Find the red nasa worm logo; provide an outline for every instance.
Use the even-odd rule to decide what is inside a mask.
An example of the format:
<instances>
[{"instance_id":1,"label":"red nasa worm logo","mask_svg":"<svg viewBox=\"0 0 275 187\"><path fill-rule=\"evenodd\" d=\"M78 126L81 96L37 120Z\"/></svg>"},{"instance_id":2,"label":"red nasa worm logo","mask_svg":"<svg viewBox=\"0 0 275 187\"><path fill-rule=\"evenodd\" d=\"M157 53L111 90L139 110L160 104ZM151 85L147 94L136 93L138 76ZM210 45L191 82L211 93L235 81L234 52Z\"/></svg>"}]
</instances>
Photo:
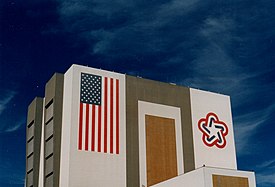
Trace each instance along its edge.
<instances>
[{"instance_id":1,"label":"red nasa worm logo","mask_svg":"<svg viewBox=\"0 0 275 187\"><path fill-rule=\"evenodd\" d=\"M226 137L228 133L228 128L226 124L224 122L220 121L218 117L215 113L211 112L207 114L206 118L201 118L198 123L199 130L203 133L202 139L205 145L211 147L215 145L216 146L219 148L224 148L226 145Z\"/></svg>"}]
</instances>

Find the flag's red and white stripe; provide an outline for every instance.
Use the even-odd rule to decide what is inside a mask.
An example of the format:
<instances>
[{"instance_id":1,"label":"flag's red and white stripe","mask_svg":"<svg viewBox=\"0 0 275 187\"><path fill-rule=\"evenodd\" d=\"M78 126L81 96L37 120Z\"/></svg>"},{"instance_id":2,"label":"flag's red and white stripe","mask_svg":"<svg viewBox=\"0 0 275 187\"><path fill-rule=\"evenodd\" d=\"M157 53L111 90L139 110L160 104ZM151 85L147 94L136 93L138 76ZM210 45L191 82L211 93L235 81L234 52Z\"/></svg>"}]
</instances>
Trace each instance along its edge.
<instances>
[{"instance_id":1,"label":"flag's red and white stripe","mask_svg":"<svg viewBox=\"0 0 275 187\"><path fill-rule=\"evenodd\" d=\"M80 102L79 123L79 128L78 149L81 150L99 152L114 154L119 154L119 80L114 78L104 77L102 81L101 101L101 105L88 104Z\"/></svg>"}]
</instances>

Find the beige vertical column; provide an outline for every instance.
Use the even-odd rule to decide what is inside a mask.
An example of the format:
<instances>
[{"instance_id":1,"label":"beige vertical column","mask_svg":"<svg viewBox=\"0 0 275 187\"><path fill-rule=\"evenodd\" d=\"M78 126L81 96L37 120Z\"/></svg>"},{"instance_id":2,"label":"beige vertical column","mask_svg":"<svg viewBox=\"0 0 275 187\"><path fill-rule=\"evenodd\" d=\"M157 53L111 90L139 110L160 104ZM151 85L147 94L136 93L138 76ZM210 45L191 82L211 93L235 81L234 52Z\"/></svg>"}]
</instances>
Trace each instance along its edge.
<instances>
[{"instance_id":1,"label":"beige vertical column","mask_svg":"<svg viewBox=\"0 0 275 187\"><path fill-rule=\"evenodd\" d=\"M26 131L26 187L29 187L38 186L39 178L40 155L41 141L42 120L43 114L43 98L36 97L31 103L28 108L27 124Z\"/></svg>"},{"instance_id":2,"label":"beige vertical column","mask_svg":"<svg viewBox=\"0 0 275 187\"><path fill-rule=\"evenodd\" d=\"M46 83L45 93L44 124L44 146L45 144L44 151L44 187L59 187L60 160L60 152L61 146L60 148L61 140L62 121L63 101L63 91L64 75L57 73Z\"/></svg>"}]
</instances>

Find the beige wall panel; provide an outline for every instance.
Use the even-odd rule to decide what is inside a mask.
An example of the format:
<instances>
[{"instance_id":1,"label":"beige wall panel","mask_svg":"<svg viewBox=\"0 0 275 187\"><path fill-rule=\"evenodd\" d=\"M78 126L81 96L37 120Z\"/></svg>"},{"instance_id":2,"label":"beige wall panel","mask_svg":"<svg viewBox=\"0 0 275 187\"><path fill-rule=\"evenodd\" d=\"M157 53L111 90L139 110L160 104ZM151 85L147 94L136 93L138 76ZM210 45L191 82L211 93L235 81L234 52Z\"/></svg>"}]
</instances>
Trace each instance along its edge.
<instances>
[{"instance_id":1,"label":"beige wall panel","mask_svg":"<svg viewBox=\"0 0 275 187\"><path fill-rule=\"evenodd\" d=\"M53 136L53 120L46 125L45 126L45 140L47 140L52 134Z\"/></svg>"},{"instance_id":2,"label":"beige wall panel","mask_svg":"<svg viewBox=\"0 0 275 187\"><path fill-rule=\"evenodd\" d=\"M45 157L48 157L52 152L53 154L53 138L52 138L47 142L45 144Z\"/></svg>"},{"instance_id":3,"label":"beige wall panel","mask_svg":"<svg viewBox=\"0 0 275 187\"><path fill-rule=\"evenodd\" d=\"M27 159L27 171L31 171L29 170L33 169L33 155L28 158Z\"/></svg>"},{"instance_id":4,"label":"beige wall panel","mask_svg":"<svg viewBox=\"0 0 275 187\"><path fill-rule=\"evenodd\" d=\"M46 180L45 184L45 187L53 187L53 175L52 175L47 178L46 178L45 182Z\"/></svg>"},{"instance_id":5,"label":"beige wall panel","mask_svg":"<svg viewBox=\"0 0 275 187\"><path fill-rule=\"evenodd\" d=\"M27 187L29 187L33 185L33 171L28 174L27 175Z\"/></svg>"},{"instance_id":6,"label":"beige wall panel","mask_svg":"<svg viewBox=\"0 0 275 187\"><path fill-rule=\"evenodd\" d=\"M45 176L46 176L53 171L53 156L49 158L50 159L45 160L45 164L47 165L45 172Z\"/></svg>"},{"instance_id":7,"label":"beige wall panel","mask_svg":"<svg viewBox=\"0 0 275 187\"><path fill-rule=\"evenodd\" d=\"M34 135L34 125L32 125L28 128L27 133L27 141L31 139L29 138L32 138Z\"/></svg>"},{"instance_id":8,"label":"beige wall panel","mask_svg":"<svg viewBox=\"0 0 275 187\"><path fill-rule=\"evenodd\" d=\"M31 140L31 141L27 143L27 156L28 156L32 153L34 152L34 139Z\"/></svg>"},{"instance_id":9,"label":"beige wall panel","mask_svg":"<svg viewBox=\"0 0 275 187\"><path fill-rule=\"evenodd\" d=\"M51 119L52 118L54 114L52 113L54 112L53 105L54 107L53 102L52 104L48 106L48 107L45 111L45 122L47 123L49 119Z\"/></svg>"}]
</instances>

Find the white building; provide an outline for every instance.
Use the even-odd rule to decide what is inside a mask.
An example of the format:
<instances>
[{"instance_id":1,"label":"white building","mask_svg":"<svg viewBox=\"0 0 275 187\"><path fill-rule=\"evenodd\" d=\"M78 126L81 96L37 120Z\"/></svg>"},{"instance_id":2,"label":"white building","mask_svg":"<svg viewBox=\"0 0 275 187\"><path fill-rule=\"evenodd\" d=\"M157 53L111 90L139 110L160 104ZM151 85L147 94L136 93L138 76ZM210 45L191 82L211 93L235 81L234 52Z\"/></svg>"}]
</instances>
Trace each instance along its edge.
<instances>
[{"instance_id":1,"label":"white building","mask_svg":"<svg viewBox=\"0 0 275 187\"><path fill-rule=\"evenodd\" d=\"M27 128L26 186L53 187L110 187L146 187L150 186L161 187L225 187L229 186L240 187L256 187L254 172L237 171L237 166L230 100L229 96L174 85L130 76L126 75L77 65L73 65L65 74L55 74L46 85L44 98L37 98L29 105Z\"/></svg>"}]
</instances>

